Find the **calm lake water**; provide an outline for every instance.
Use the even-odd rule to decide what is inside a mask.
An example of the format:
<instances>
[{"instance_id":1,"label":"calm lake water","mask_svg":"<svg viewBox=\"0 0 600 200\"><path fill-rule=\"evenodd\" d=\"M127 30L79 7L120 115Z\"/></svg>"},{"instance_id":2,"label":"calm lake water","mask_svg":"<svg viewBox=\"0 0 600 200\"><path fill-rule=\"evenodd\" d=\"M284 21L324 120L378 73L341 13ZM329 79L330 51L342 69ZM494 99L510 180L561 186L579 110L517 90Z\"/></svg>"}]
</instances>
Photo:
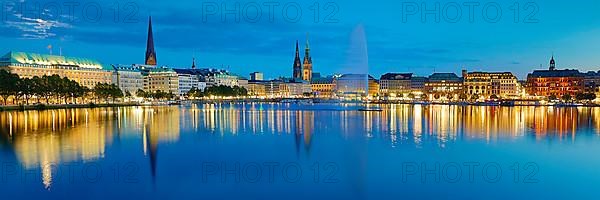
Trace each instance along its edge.
<instances>
[{"instance_id":1,"label":"calm lake water","mask_svg":"<svg viewBox=\"0 0 600 200\"><path fill-rule=\"evenodd\" d=\"M360 112L355 105L306 105L263 103L231 104L227 103L184 106L75 109L15 112L0 112L0 190L4 199L41 198L61 199L66 198L103 199L111 198L178 199L401 199L427 198L494 199L519 198L552 199L596 199L600 192L597 188L600 181L600 108L506 107L449 106L445 105L387 105L382 112Z\"/></svg>"}]
</instances>

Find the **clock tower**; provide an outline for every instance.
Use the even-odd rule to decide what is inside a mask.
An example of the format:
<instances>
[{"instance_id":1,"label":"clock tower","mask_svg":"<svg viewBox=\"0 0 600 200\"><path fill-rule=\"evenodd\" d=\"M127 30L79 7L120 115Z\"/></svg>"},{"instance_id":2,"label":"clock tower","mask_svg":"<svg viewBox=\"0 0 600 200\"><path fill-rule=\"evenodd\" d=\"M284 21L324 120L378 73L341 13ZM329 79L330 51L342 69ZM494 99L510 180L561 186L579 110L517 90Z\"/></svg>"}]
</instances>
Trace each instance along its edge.
<instances>
[{"instance_id":1,"label":"clock tower","mask_svg":"<svg viewBox=\"0 0 600 200\"><path fill-rule=\"evenodd\" d=\"M308 37L308 33L307 35L306 46L305 50L305 54L303 66L302 72L303 70L302 78L305 82L306 81L310 82L312 78L312 71L313 73L312 64L312 59L310 55L310 49Z\"/></svg>"}]
</instances>

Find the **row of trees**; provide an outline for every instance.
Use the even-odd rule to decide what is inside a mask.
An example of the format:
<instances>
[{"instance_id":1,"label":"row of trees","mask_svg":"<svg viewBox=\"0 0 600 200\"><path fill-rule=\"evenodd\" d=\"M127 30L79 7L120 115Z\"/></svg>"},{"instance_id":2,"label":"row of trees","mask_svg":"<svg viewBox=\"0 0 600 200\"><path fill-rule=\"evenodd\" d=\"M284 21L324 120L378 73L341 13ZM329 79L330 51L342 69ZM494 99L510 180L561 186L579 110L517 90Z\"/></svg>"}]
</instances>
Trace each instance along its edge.
<instances>
[{"instance_id":1,"label":"row of trees","mask_svg":"<svg viewBox=\"0 0 600 200\"><path fill-rule=\"evenodd\" d=\"M136 96L139 97L146 98L150 98L160 100L165 100L163 99L169 100L174 99L176 95L170 92L159 91L151 92L147 92L143 90L139 89L136 93Z\"/></svg>"},{"instance_id":2,"label":"row of trees","mask_svg":"<svg viewBox=\"0 0 600 200\"><path fill-rule=\"evenodd\" d=\"M204 91L202 91L196 88L192 88L187 94L189 98L198 98L212 96L228 97L247 96L248 92L245 88L237 86L229 87L231 86L218 85L220 86L215 86L206 88Z\"/></svg>"},{"instance_id":3,"label":"row of trees","mask_svg":"<svg viewBox=\"0 0 600 200\"><path fill-rule=\"evenodd\" d=\"M52 98L57 102L62 102L67 103L68 99L76 99L82 97L89 92L88 88L80 86L77 82L55 75L29 78L21 78L17 75L4 70L0 70L0 95L5 106L9 98L12 98L12 103L15 104L24 100L25 104L30 104L30 99L36 97L38 103L43 99L47 104Z\"/></svg>"},{"instance_id":4,"label":"row of trees","mask_svg":"<svg viewBox=\"0 0 600 200\"><path fill-rule=\"evenodd\" d=\"M579 93L574 96L567 94L566 94L560 97L560 99L566 102L569 102L574 100L581 101L591 101L597 98L596 94L592 93ZM556 95L552 95L548 97L548 100L558 100L558 98Z\"/></svg>"},{"instance_id":5,"label":"row of trees","mask_svg":"<svg viewBox=\"0 0 600 200\"><path fill-rule=\"evenodd\" d=\"M204 91L198 89L194 87L186 94L189 98L199 98L213 96L228 97L247 96L248 92L245 88L237 86L232 87L228 86L221 85L219 86L207 87ZM170 92L159 91L151 92L147 92L143 90L139 90L136 92L136 96L144 98L150 98L158 100L171 100L176 98L177 96Z\"/></svg>"},{"instance_id":6,"label":"row of trees","mask_svg":"<svg viewBox=\"0 0 600 200\"><path fill-rule=\"evenodd\" d=\"M95 97L105 99L112 98L114 103L114 99L123 97L123 93L115 84L107 84L101 83L92 89L82 86L75 81L67 78L62 78L57 75L53 75L49 76L45 75L41 77L36 76L32 78L21 78L17 75L4 70L0 70L0 95L3 105L7 105L9 99L12 99L12 104L23 103L29 105L31 99L35 98L39 104L42 100L48 105L52 99L54 103L78 103L78 99L93 95Z\"/></svg>"},{"instance_id":7,"label":"row of trees","mask_svg":"<svg viewBox=\"0 0 600 200\"><path fill-rule=\"evenodd\" d=\"M114 84L102 83L98 83L94 88L94 93L96 98L100 98L105 100L107 102L110 98L114 103L116 99L125 97L126 96L118 86ZM127 96L131 96L131 94L127 94Z\"/></svg>"},{"instance_id":8,"label":"row of trees","mask_svg":"<svg viewBox=\"0 0 600 200\"><path fill-rule=\"evenodd\" d=\"M111 101L114 103L116 100L133 96L128 92L124 93L117 85L105 83L99 83L92 89L82 86L76 81L56 75L28 78L21 78L17 75L5 70L0 70L0 96L3 105L7 105L11 99L14 105L23 103L29 105L31 99L35 99L37 103L45 102L46 104L55 103L65 103L63 104L83 102L77 100L92 99L96 102L101 99L107 102ZM248 92L245 88L237 86L232 87L220 85L206 88L204 91L194 88L188 92L188 97L193 98L199 98L207 96L236 97L234 96L247 96ZM165 99L170 100L176 98L175 94L168 92L161 91L151 92L146 92L142 90L138 90L135 95L144 98L151 98L161 100Z\"/></svg>"}]
</instances>

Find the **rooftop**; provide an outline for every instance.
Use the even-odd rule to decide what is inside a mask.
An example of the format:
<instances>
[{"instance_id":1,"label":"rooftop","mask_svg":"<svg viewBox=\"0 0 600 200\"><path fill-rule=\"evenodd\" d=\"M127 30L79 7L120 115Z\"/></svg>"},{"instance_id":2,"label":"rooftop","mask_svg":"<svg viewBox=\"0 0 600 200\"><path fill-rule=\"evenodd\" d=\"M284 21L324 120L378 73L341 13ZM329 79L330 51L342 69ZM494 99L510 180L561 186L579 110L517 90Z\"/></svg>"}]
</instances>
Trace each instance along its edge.
<instances>
[{"instance_id":1,"label":"rooftop","mask_svg":"<svg viewBox=\"0 0 600 200\"><path fill-rule=\"evenodd\" d=\"M136 72L140 72L141 70L141 68L135 65L131 65L115 64L117 65L112 65L113 69L117 71L123 71Z\"/></svg>"},{"instance_id":2,"label":"rooftop","mask_svg":"<svg viewBox=\"0 0 600 200\"><path fill-rule=\"evenodd\" d=\"M484 74L488 75L486 74L511 74L512 76L512 72L487 72L479 71L475 71L473 72L469 72L466 74L471 75Z\"/></svg>"},{"instance_id":3,"label":"rooftop","mask_svg":"<svg viewBox=\"0 0 600 200\"><path fill-rule=\"evenodd\" d=\"M331 77L328 77L324 78L314 78L311 80L311 84L332 84L333 82L333 78Z\"/></svg>"},{"instance_id":4,"label":"rooftop","mask_svg":"<svg viewBox=\"0 0 600 200\"><path fill-rule=\"evenodd\" d=\"M380 79L383 80L410 80L413 74L411 73L385 73L387 74L382 75Z\"/></svg>"},{"instance_id":5,"label":"rooftop","mask_svg":"<svg viewBox=\"0 0 600 200\"><path fill-rule=\"evenodd\" d=\"M160 73L169 72L167 73L175 72L175 70L171 68L165 67L155 67L157 68L153 68L148 71L151 73Z\"/></svg>"},{"instance_id":6,"label":"rooftop","mask_svg":"<svg viewBox=\"0 0 600 200\"><path fill-rule=\"evenodd\" d=\"M429 81L460 81L460 78L454 73L434 73L428 77Z\"/></svg>"},{"instance_id":7,"label":"rooftop","mask_svg":"<svg viewBox=\"0 0 600 200\"><path fill-rule=\"evenodd\" d=\"M62 66L77 67L89 69L99 69L112 70L112 66L105 66L98 61L93 59L76 57L69 57L53 55L22 52L17 52L11 51L6 54L0 58L0 63L19 64L35 65L46 66Z\"/></svg>"},{"instance_id":8,"label":"rooftop","mask_svg":"<svg viewBox=\"0 0 600 200\"><path fill-rule=\"evenodd\" d=\"M581 77L585 76L577 70L572 69L566 69L562 70L536 70L528 75L528 78L540 78L559 77Z\"/></svg>"},{"instance_id":9,"label":"rooftop","mask_svg":"<svg viewBox=\"0 0 600 200\"><path fill-rule=\"evenodd\" d=\"M337 79L339 80L367 80L367 76L369 80L375 80L375 78L370 75L364 74L344 74Z\"/></svg>"}]
</instances>

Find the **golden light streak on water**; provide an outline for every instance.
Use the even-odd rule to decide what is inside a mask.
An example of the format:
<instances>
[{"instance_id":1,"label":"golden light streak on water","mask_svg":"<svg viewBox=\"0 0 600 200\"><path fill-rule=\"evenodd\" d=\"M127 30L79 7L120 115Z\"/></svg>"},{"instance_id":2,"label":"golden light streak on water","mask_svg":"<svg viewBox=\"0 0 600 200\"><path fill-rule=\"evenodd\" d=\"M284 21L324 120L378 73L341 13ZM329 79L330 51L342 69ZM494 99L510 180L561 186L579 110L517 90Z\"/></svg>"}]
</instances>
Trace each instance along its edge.
<instances>
[{"instance_id":1,"label":"golden light streak on water","mask_svg":"<svg viewBox=\"0 0 600 200\"><path fill-rule=\"evenodd\" d=\"M147 151L148 151L147 147L148 147L147 141L148 139L147 137L148 133L146 125L143 125L142 130L142 136L143 150L144 156L147 156Z\"/></svg>"},{"instance_id":2,"label":"golden light streak on water","mask_svg":"<svg viewBox=\"0 0 600 200\"><path fill-rule=\"evenodd\" d=\"M85 126L87 127L88 126L89 114L88 110L86 108L85 113Z\"/></svg>"},{"instance_id":3,"label":"golden light streak on water","mask_svg":"<svg viewBox=\"0 0 600 200\"><path fill-rule=\"evenodd\" d=\"M12 129L13 125L12 117L13 119L12 114L13 113L9 113L9 133L12 138L13 132L13 127Z\"/></svg>"},{"instance_id":4,"label":"golden light streak on water","mask_svg":"<svg viewBox=\"0 0 600 200\"><path fill-rule=\"evenodd\" d=\"M52 131L55 131L56 129L55 123L56 119L55 111L52 111Z\"/></svg>"},{"instance_id":5,"label":"golden light streak on water","mask_svg":"<svg viewBox=\"0 0 600 200\"><path fill-rule=\"evenodd\" d=\"M51 187L53 182L52 167L51 163L43 163L41 167L42 169L42 182L44 186L45 189L49 191Z\"/></svg>"},{"instance_id":6,"label":"golden light streak on water","mask_svg":"<svg viewBox=\"0 0 600 200\"><path fill-rule=\"evenodd\" d=\"M72 116L75 116L75 110L71 110L70 114L71 112L70 119L72 128L73 127L75 126L75 117Z\"/></svg>"}]
</instances>

